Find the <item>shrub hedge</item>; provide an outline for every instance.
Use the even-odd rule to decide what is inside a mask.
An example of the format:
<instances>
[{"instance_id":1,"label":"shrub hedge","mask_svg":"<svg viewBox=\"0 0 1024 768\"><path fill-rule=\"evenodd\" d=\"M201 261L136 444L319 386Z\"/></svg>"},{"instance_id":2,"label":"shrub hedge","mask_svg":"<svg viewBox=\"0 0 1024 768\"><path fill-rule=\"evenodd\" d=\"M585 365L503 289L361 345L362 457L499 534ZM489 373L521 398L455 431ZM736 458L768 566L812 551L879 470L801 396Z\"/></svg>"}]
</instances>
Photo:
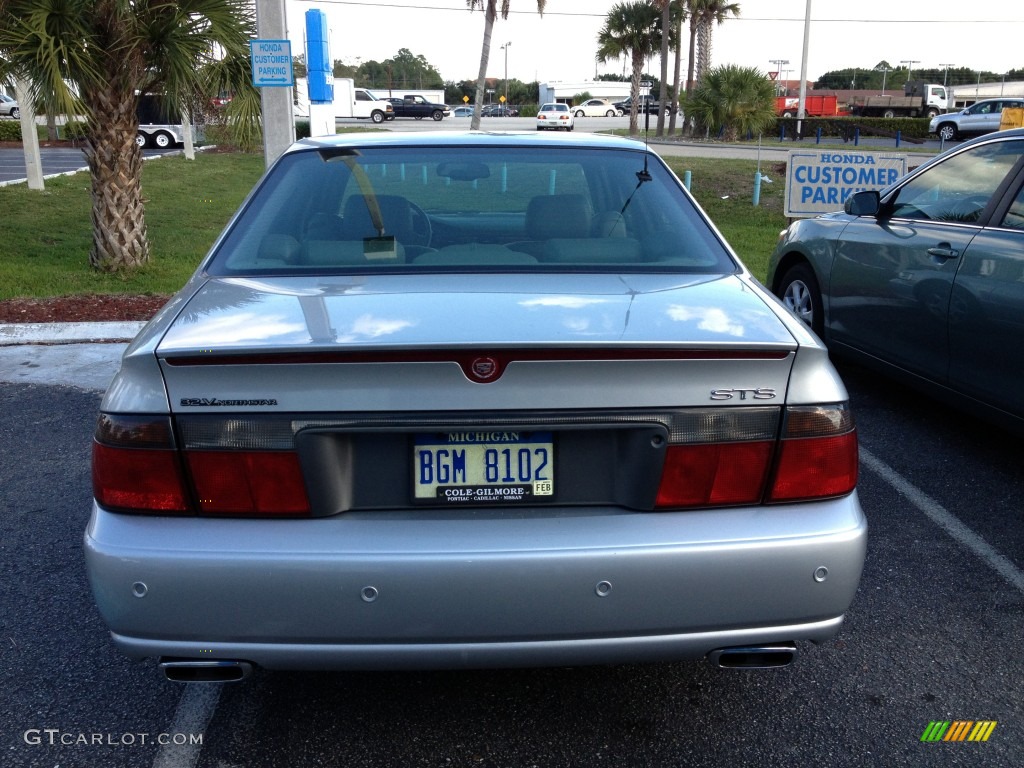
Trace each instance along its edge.
<instances>
[{"instance_id":1,"label":"shrub hedge","mask_svg":"<svg viewBox=\"0 0 1024 768\"><path fill-rule=\"evenodd\" d=\"M0 141L22 141L22 136L20 124L20 120L0 120Z\"/></svg>"},{"instance_id":2,"label":"shrub hedge","mask_svg":"<svg viewBox=\"0 0 1024 768\"><path fill-rule=\"evenodd\" d=\"M821 117L804 118L801 131L805 137L815 136L820 127L823 136L836 137L852 140L858 127L862 136L872 135L895 136L898 131L903 139L922 139L935 138L928 133L929 118L895 118ZM775 132L779 136L784 129L786 138L793 138L796 134L797 118L777 118Z\"/></svg>"},{"instance_id":3,"label":"shrub hedge","mask_svg":"<svg viewBox=\"0 0 1024 768\"><path fill-rule=\"evenodd\" d=\"M85 121L67 121L64 125L58 127L58 134L61 139L72 140L81 140L86 138L88 129Z\"/></svg>"}]
</instances>

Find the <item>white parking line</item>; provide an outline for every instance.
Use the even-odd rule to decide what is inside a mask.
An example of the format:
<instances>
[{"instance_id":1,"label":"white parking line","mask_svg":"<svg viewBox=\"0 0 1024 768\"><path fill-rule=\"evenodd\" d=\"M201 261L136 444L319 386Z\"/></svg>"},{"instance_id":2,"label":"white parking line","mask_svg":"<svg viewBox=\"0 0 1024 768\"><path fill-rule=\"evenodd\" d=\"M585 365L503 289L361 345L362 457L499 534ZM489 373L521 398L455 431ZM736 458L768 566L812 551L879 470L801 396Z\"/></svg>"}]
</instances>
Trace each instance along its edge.
<instances>
[{"instance_id":1,"label":"white parking line","mask_svg":"<svg viewBox=\"0 0 1024 768\"><path fill-rule=\"evenodd\" d=\"M198 734L205 734L205 730L213 716L224 683L193 683L186 686L178 705L174 719L166 732L171 735L182 734L190 737ZM184 744L166 744L161 747L152 764L153 768L194 768L198 761L202 748L202 743L191 743L192 739L188 738Z\"/></svg>"},{"instance_id":2,"label":"white parking line","mask_svg":"<svg viewBox=\"0 0 1024 768\"><path fill-rule=\"evenodd\" d=\"M894 470L861 446L860 451L860 459L871 471L878 475L903 495L916 507L954 539L982 559L1011 585L1024 593L1024 573L1009 560L998 552L987 542L963 523L936 501L918 489Z\"/></svg>"}]
</instances>

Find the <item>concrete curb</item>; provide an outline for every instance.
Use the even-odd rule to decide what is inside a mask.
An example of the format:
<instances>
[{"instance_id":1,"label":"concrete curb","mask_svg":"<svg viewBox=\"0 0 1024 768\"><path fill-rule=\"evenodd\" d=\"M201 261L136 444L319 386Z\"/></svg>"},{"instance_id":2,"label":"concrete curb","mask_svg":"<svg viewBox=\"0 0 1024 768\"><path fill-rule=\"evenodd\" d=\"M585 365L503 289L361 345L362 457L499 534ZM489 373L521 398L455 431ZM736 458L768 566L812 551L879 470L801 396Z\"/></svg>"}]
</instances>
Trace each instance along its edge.
<instances>
[{"instance_id":1,"label":"concrete curb","mask_svg":"<svg viewBox=\"0 0 1024 768\"><path fill-rule=\"evenodd\" d=\"M129 342L144 326L146 322L84 322L80 323L46 323L0 324L0 346L11 346L41 344L49 345L60 344L77 344L106 342L110 343Z\"/></svg>"}]
</instances>

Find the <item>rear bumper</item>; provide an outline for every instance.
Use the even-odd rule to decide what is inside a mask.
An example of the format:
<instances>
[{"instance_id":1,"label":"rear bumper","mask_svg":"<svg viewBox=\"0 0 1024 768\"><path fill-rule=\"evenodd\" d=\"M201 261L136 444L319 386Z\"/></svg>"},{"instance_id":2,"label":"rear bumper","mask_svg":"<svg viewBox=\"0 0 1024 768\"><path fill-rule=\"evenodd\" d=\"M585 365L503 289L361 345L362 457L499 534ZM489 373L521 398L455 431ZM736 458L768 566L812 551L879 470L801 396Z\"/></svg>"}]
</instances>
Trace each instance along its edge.
<instances>
[{"instance_id":1,"label":"rear bumper","mask_svg":"<svg viewBox=\"0 0 1024 768\"><path fill-rule=\"evenodd\" d=\"M202 661L213 659L246 661L267 669L300 671L341 670L381 671L387 670L486 669L659 662L702 658L715 650L740 646L757 646L801 640L824 641L836 634L843 620L842 616L832 619L804 624L729 631L614 638L505 642L411 644L207 643L197 652L197 643L156 641L112 634L115 646L131 657L169 657Z\"/></svg>"},{"instance_id":2,"label":"rear bumper","mask_svg":"<svg viewBox=\"0 0 1024 768\"><path fill-rule=\"evenodd\" d=\"M570 665L698 658L721 647L805 640L822 641L835 634L856 591L865 554L866 524L855 494L840 500L781 507L652 514L612 514L605 510L577 510L572 516L502 519L492 513L445 515L426 520L423 513L348 515L322 520L282 521L180 519L115 515L94 507L85 539L88 572L99 609L119 648L130 655L242 660L277 669L395 669Z\"/></svg>"}]
</instances>

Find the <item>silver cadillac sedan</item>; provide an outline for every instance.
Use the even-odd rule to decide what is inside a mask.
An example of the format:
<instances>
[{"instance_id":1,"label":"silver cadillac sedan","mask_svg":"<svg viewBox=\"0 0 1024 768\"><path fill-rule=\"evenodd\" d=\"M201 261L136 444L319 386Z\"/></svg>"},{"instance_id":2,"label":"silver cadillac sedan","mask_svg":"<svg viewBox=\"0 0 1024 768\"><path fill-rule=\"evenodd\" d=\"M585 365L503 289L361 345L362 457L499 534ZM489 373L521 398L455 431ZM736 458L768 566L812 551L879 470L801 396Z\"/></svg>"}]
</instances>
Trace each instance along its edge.
<instances>
[{"instance_id":1,"label":"silver cadillac sedan","mask_svg":"<svg viewBox=\"0 0 1024 768\"><path fill-rule=\"evenodd\" d=\"M84 542L96 602L118 648L133 657L155 657L172 681L237 680L256 667L272 669L406 669L599 664L705 658L722 667L770 667L790 663L800 642L825 640L837 632L859 584L867 525L856 495L858 442L846 392L819 340L747 272L674 174L642 144L623 138L520 133L356 134L297 142L269 169L184 287L130 345L101 406L93 448L94 503Z\"/></svg>"}]
</instances>

